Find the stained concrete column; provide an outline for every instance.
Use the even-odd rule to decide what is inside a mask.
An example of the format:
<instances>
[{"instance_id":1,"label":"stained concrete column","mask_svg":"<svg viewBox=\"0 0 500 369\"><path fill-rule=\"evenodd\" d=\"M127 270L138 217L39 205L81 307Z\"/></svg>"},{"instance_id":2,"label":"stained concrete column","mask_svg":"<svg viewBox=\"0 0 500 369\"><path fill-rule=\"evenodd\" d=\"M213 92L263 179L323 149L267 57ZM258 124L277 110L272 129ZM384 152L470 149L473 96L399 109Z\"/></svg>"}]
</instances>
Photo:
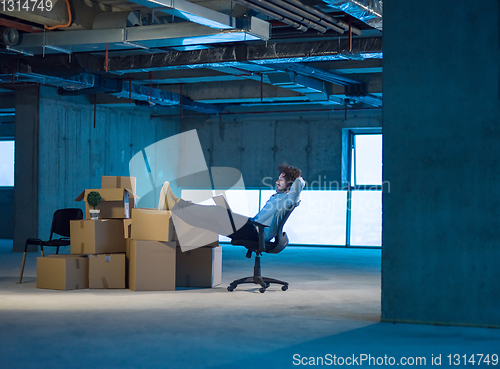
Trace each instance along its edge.
<instances>
[{"instance_id":1,"label":"stained concrete column","mask_svg":"<svg viewBox=\"0 0 500 369\"><path fill-rule=\"evenodd\" d=\"M390 0L384 2L384 81L383 132L384 136L383 181L390 181L390 192L386 190L383 195L382 292L382 321L398 322L500 327L500 229L498 225L500 217L500 119L500 71L499 67L500 53L499 25L500 7L498 0L455 2L440 0L409 2Z\"/></svg>"},{"instance_id":2,"label":"stained concrete column","mask_svg":"<svg viewBox=\"0 0 500 369\"><path fill-rule=\"evenodd\" d=\"M30 87L16 88L15 101L16 105L15 134L16 147L15 152L15 168L14 209L14 224L13 251L23 251L26 238L36 238L38 233L38 177L39 167L38 163L39 153L39 87Z\"/></svg>"}]
</instances>

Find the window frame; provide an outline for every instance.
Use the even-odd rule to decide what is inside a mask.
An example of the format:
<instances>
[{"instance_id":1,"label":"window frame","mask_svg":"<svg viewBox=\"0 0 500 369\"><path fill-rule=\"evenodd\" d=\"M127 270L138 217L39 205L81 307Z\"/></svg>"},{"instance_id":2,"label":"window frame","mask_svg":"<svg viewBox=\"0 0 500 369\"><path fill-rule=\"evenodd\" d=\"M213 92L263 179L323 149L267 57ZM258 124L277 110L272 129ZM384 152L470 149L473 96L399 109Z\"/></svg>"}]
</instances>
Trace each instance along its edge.
<instances>
[{"instance_id":1,"label":"window frame","mask_svg":"<svg viewBox=\"0 0 500 369\"><path fill-rule=\"evenodd\" d=\"M353 166L353 150L355 153L354 138L356 135L381 134L383 139L382 127L360 127L358 128L344 128L342 131L342 161L341 166L342 178L341 178L343 187L347 190L346 225L346 247L358 247L356 246L351 246L351 240L352 222L351 215L352 191L382 191L383 187L383 177L382 180L382 184L378 185L353 185L350 180L352 176ZM373 246L379 248L382 246Z\"/></svg>"},{"instance_id":2,"label":"window frame","mask_svg":"<svg viewBox=\"0 0 500 369\"><path fill-rule=\"evenodd\" d=\"M12 190L15 186L15 153L16 147L15 149L16 144L15 139L14 137L6 136L2 136L4 137L0 137L0 142L8 141L12 141L14 144L14 179L14 184L11 186L4 186L0 185L0 190Z\"/></svg>"},{"instance_id":3,"label":"window frame","mask_svg":"<svg viewBox=\"0 0 500 369\"><path fill-rule=\"evenodd\" d=\"M354 137L357 135L363 135L378 134L382 135L382 127L364 127L362 128L346 128L342 130L342 161L341 165L342 179L342 184L344 189L365 190L382 190L383 182L379 185L375 184L369 185L358 185L351 183L350 179L351 179L353 168L353 149L355 152L354 141Z\"/></svg>"}]
</instances>

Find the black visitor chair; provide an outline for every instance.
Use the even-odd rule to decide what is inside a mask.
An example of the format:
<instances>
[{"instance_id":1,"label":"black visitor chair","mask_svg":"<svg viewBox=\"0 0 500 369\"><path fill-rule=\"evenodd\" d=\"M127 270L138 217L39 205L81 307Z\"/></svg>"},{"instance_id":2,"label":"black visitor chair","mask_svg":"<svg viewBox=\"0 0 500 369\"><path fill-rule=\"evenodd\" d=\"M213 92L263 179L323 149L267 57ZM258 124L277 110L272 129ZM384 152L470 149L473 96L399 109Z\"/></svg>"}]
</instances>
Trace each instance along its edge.
<instances>
[{"instance_id":1,"label":"black visitor chair","mask_svg":"<svg viewBox=\"0 0 500 369\"><path fill-rule=\"evenodd\" d=\"M56 210L53 216L49 240L47 241L43 241L39 239L30 238L26 240L21 268L19 282L21 285L26 259L28 245L35 245L40 246L42 258L45 256L43 248L44 246L57 247L56 254L59 252L59 247L64 246L70 246L70 220L79 220L83 219L83 211L78 208L68 208ZM63 237L53 239L54 234L59 235Z\"/></svg>"}]
</instances>

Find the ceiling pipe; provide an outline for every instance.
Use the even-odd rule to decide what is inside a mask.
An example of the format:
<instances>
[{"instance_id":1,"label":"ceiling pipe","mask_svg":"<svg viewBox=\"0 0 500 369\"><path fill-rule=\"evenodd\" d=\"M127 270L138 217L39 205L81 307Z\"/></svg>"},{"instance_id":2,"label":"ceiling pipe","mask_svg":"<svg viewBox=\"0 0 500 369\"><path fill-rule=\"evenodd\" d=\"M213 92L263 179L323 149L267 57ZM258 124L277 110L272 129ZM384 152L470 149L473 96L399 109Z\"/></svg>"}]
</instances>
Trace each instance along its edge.
<instances>
[{"instance_id":1,"label":"ceiling pipe","mask_svg":"<svg viewBox=\"0 0 500 369\"><path fill-rule=\"evenodd\" d=\"M0 27L0 44L6 46L13 46L17 44L19 40L19 34L17 29L15 28L4 28Z\"/></svg>"},{"instance_id":2,"label":"ceiling pipe","mask_svg":"<svg viewBox=\"0 0 500 369\"><path fill-rule=\"evenodd\" d=\"M337 26L342 27L345 31L349 31L349 24L339 19L336 19L321 11L311 6L306 5L302 4L302 2L298 0L282 0L287 3L303 9L312 14L317 16L326 22L330 22L337 25ZM352 32L357 35L361 35L361 30L355 27L352 27Z\"/></svg>"},{"instance_id":3,"label":"ceiling pipe","mask_svg":"<svg viewBox=\"0 0 500 369\"><path fill-rule=\"evenodd\" d=\"M41 28L29 25L19 22L3 18L0 18L0 26L10 27L15 28L22 31L30 33L43 32L43 29Z\"/></svg>"},{"instance_id":4,"label":"ceiling pipe","mask_svg":"<svg viewBox=\"0 0 500 369\"><path fill-rule=\"evenodd\" d=\"M262 7L251 2L246 0L233 0L236 2L258 12L269 16L273 18L281 21L303 32L307 31L309 27L307 27L302 24L298 23L279 14Z\"/></svg>"},{"instance_id":5,"label":"ceiling pipe","mask_svg":"<svg viewBox=\"0 0 500 369\"><path fill-rule=\"evenodd\" d=\"M268 9L278 14L281 14L287 18L298 22L299 23L304 24L307 28L312 28L322 33L326 32L327 28L300 15L298 15L280 6L274 4L269 1L265 0L248 0L252 4L256 4ZM343 33L343 30L337 27L336 31L342 33Z\"/></svg>"},{"instance_id":6,"label":"ceiling pipe","mask_svg":"<svg viewBox=\"0 0 500 369\"><path fill-rule=\"evenodd\" d=\"M289 23L290 21L299 23L308 28L312 28L324 34L328 28L342 34L349 29L349 25L345 22L335 19L320 11L312 7L303 5L299 0L292 0L288 1L284 0L234 0L238 3L264 14L272 17L297 28L299 27ZM361 30L355 27L351 27L354 34L361 35Z\"/></svg>"},{"instance_id":7,"label":"ceiling pipe","mask_svg":"<svg viewBox=\"0 0 500 369\"><path fill-rule=\"evenodd\" d=\"M295 4L291 4L282 0L267 0L284 9L286 9L300 16L308 19L328 29L331 29L339 33L344 33L344 29L340 27L334 22L329 21L325 20L321 17L308 11L304 8L296 6Z\"/></svg>"}]
</instances>

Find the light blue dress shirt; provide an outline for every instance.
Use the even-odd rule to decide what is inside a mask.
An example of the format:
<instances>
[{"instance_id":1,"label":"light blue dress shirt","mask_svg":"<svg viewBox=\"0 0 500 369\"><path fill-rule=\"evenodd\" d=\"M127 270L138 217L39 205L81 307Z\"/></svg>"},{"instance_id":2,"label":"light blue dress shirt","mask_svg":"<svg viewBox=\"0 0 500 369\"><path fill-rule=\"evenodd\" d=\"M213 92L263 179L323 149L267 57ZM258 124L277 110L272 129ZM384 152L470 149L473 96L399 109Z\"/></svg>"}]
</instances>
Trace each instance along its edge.
<instances>
[{"instance_id":1,"label":"light blue dress shirt","mask_svg":"<svg viewBox=\"0 0 500 369\"><path fill-rule=\"evenodd\" d=\"M254 217L250 219L257 222L269 226L265 228L265 242L269 241L277 235L278 227L279 222L283 219L289 207L299 201L300 192L302 191L305 186L305 182L300 176L293 183L288 193L285 192L273 194L258 214Z\"/></svg>"}]
</instances>

